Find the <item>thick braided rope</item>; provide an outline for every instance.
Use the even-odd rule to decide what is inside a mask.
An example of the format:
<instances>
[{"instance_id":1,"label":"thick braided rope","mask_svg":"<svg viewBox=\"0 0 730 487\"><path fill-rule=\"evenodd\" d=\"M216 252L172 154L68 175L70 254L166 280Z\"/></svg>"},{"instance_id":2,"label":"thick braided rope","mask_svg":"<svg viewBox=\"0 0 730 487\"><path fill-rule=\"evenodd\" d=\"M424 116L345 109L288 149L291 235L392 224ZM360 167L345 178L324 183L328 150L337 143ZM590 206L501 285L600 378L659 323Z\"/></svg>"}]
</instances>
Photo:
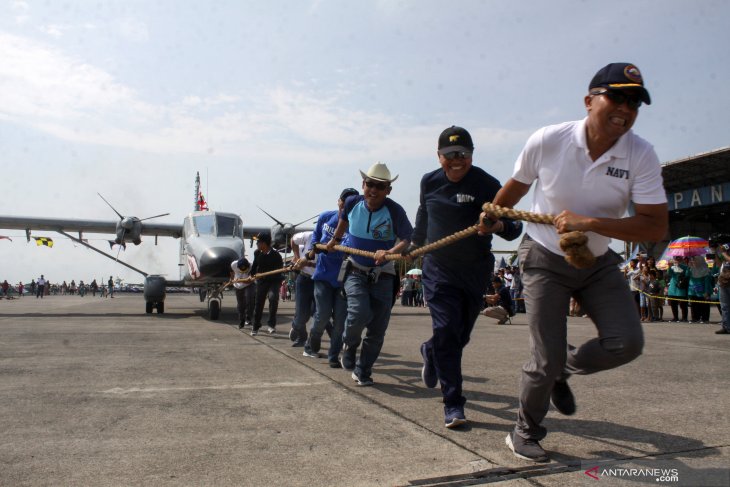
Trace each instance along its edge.
<instances>
[{"instance_id":1,"label":"thick braided rope","mask_svg":"<svg viewBox=\"0 0 730 487\"><path fill-rule=\"evenodd\" d=\"M375 255L375 252L371 252L339 245L335 245L333 250L344 252L344 253L366 257L374 259ZM393 260L397 260L402 257L398 254L387 254L384 259L389 261ZM327 247L325 244L316 244L316 247L325 251Z\"/></svg>"},{"instance_id":2,"label":"thick braided rope","mask_svg":"<svg viewBox=\"0 0 730 487\"><path fill-rule=\"evenodd\" d=\"M485 212L494 214L500 217L505 217L511 219L552 225L555 216L550 214L542 214L502 207L488 202L483 204L482 209Z\"/></svg>"},{"instance_id":3,"label":"thick braided rope","mask_svg":"<svg viewBox=\"0 0 730 487\"><path fill-rule=\"evenodd\" d=\"M410 252L410 257L415 258L437 249L448 245L477 233L478 227L479 226L475 225L443 238ZM365 257L374 258L375 253L339 245L335 245L333 249L346 253ZM403 258L397 254L389 254L384 257L389 261ZM327 246L324 244L316 244L316 247L324 250Z\"/></svg>"},{"instance_id":4,"label":"thick braided rope","mask_svg":"<svg viewBox=\"0 0 730 487\"><path fill-rule=\"evenodd\" d=\"M595 257L590 251L587 246L588 239L582 231L573 231L561 235L560 242L560 248L566 253L565 258L567 262L578 269L582 269L590 267L595 263ZM550 214L541 214L508 208L505 208L488 202L483 204L483 211L494 214L500 217L504 217L536 223L547 224L552 225L554 220L555 216Z\"/></svg>"},{"instance_id":5,"label":"thick braided rope","mask_svg":"<svg viewBox=\"0 0 730 487\"><path fill-rule=\"evenodd\" d=\"M292 265L279 269L265 272L256 274L252 277L254 281L265 277L273 275L280 274L291 271L292 269ZM228 285L233 283L246 282L250 282L250 277L245 279L233 279L229 281L225 284Z\"/></svg>"}]
</instances>

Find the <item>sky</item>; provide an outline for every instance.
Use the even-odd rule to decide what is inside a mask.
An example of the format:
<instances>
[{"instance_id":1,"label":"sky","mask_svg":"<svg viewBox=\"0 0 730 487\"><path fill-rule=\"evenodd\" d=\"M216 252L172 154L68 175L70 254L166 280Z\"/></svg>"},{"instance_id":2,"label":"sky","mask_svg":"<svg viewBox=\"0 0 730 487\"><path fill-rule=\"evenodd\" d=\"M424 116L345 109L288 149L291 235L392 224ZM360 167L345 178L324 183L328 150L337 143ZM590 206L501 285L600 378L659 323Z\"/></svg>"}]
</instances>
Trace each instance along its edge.
<instances>
[{"instance_id":1,"label":"sky","mask_svg":"<svg viewBox=\"0 0 730 487\"><path fill-rule=\"evenodd\" d=\"M0 0L0 215L114 220L119 217L96 195L100 192L121 214L143 217L169 212L160 222L180 223L194 205L194 177L199 170L210 208L239 214L246 224L259 226L273 223L256 206L287 222L298 222L334 206L342 188L361 185L360 171L381 160L399 177L390 196L415 220L421 175L438 167L436 148L439 132L453 124L468 128L475 142L474 163L505 183L528 136L542 126L585 117L583 98L594 72L610 62L634 62L642 72L653 103L642 107L633 131L652 143L661 161L666 162L730 145L729 36L730 2L705 0L591 1L498 0L460 1L402 0L142 1L83 1L43 2ZM0 240L0 280L27 282L43 274L53 282L120 277L128 282L142 282L139 275L52 232L32 232L55 239L53 249L27 243L23 232L0 229L11 240ZM178 279L179 240L145 238L139 247L129 246L119 257L146 271ZM108 251L107 236L87 235L93 245ZM518 243L495 239L494 249L514 250ZM517 207L530 208L527 198Z\"/></svg>"}]
</instances>

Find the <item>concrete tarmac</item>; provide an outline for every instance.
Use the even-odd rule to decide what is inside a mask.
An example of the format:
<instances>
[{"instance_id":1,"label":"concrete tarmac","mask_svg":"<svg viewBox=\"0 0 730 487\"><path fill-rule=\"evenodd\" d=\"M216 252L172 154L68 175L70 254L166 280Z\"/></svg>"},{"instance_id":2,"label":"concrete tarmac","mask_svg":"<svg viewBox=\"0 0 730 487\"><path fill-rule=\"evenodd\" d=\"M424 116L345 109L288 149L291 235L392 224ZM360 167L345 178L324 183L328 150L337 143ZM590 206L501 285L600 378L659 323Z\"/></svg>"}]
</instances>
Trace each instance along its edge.
<instances>
[{"instance_id":1,"label":"concrete tarmac","mask_svg":"<svg viewBox=\"0 0 730 487\"><path fill-rule=\"evenodd\" d=\"M551 463L535 464L515 458L503 443L515 420L521 366L528 356L529 339L524 315L516 315L511 325L496 325L494 320L480 316L463 359L468 427L457 431L444 428L440 390L425 388L421 382L419 344L430 336L428 309L395 306L382 353L374 369L374 387L358 387L346 371L328 368L327 360L302 357L302 348L292 348L288 336L294 304L280 303L278 333L253 336L236 328L235 297L227 294L220 320L209 321L196 295L168 294L165 315L145 315L142 295L118 295L113 299L71 296L0 300L0 485L180 485L251 486L472 485L495 483L510 486L552 486L593 485L595 475L606 485L730 485L730 335L715 335L718 325L645 323L646 347L640 359L615 370L570 379L579 410L569 418L551 409L544 423L550 432L542 444L551 456ZM570 343L577 344L596 335L588 318L568 318ZM665 480L645 473L654 467L677 469Z\"/></svg>"}]
</instances>

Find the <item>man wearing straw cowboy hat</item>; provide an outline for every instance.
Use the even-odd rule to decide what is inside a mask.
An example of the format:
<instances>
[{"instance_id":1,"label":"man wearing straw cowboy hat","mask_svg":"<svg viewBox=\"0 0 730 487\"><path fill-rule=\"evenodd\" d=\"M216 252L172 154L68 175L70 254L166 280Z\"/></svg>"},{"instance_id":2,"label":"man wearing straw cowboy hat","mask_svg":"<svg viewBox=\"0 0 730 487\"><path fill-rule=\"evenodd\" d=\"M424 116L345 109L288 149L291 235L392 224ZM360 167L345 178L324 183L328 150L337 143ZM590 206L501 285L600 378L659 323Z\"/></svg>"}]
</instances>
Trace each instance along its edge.
<instances>
[{"instance_id":1,"label":"man wearing straw cowboy hat","mask_svg":"<svg viewBox=\"0 0 730 487\"><path fill-rule=\"evenodd\" d=\"M409 243L413 229L403 208L388 197L392 189L391 183L399 176L393 177L385 164L379 162L372 165L366 173L360 171L363 180L362 187L363 194L347 198L332 238L326 245L329 252L340 242L347 231L347 237L341 245L374 253L374 259L353 254L345 261L349 267L346 273L343 286L347 297L348 312L345 324L341 364L344 369L352 371L352 376L359 386L372 386L372 368L381 350L389 321L393 299L395 268L393 261L386 260L386 255L400 253ZM357 349L362 344L359 359L356 363ZM361 338L363 329L367 329L365 337Z\"/></svg>"},{"instance_id":2,"label":"man wearing straw cowboy hat","mask_svg":"<svg viewBox=\"0 0 730 487\"><path fill-rule=\"evenodd\" d=\"M513 208L535 183L532 211L556 215L552 225L528 223L519 251L531 341L531 359L523 366L517 425L504 441L517 457L534 461L548 461L547 455L539 443L548 431L541 425L551 402L559 412L568 415L575 413L575 400L566 380L573 374L589 374L616 367L629 362L641 354L644 342L641 325L629 290L618 268L621 259L607 247L612 237L628 241L659 241L665 237L668 226L668 213L659 160L651 145L631 131L641 104L651 102L638 67L628 63L611 63L599 70L591 80L583 102L588 113L586 119L541 128L530 137L516 162L513 176L498 193L493 204ZM598 336L575 348L567 344L566 317L571 296L577 298L598 329ZM565 262L559 243L560 235L572 231L586 231L587 245L596 259L589 268L577 269ZM633 201L634 215L626 216L628 207Z\"/></svg>"},{"instance_id":3,"label":"man wearing straw cowboy hat","mask_svg":"<svg viewBox=\"0 0 730 487\"><path fill-rule=\"evenodd\" d=\"M431 316L433 333L431 338L420 346L423 360L422 379L427 387L434 388L440 383L443 398L446 428L454 428L465 424L464 406L466 399L462 393L461 361L464 347L468 344L471 332L479 315L495 260L490 250L493 231L508 240L514 240L521 234L522 224L503 218L479 235L474 235L434 251L426 255L423 262L423 288ZM482 203L492 200L501 186L497 180L479 167L472 166L473 142L469 132L461 127L452 126L442 131L438 141L437 154L441 167L423 176L420 187L420 200L413 237L413 247L423 245L425 241L434 242L474 224L479 217Z\"/></svg>"}]
</instances>

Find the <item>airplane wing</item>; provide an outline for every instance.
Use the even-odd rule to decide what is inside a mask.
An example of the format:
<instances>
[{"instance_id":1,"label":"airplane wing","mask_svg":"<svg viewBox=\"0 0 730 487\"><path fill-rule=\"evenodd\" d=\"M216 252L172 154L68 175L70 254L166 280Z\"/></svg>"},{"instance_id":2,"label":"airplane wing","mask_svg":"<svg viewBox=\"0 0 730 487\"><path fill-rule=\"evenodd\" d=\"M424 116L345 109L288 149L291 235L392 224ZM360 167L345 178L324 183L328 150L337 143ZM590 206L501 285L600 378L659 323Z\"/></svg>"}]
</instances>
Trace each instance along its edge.
<instances>
[{"instance_id":1,"label":"airplane wing","mask_svg":"<svg viewBox=\"0 0 730 487\"><path fill-rule=\"evenodd\" d=\"M248 226L244 225L243 231L244 239L250 239L256 237L260 233L271 233L272 227L270 226L264 226L258 227Z\"/></svg>"},{"instance_id":2,"label":"airplane wing","mask_svg":"<svg viewBox=\"0 0 730 487\"><path fill-rule=\"evenodd\" d=\"M0 228L6 229L27 230L57 231L91 233L102 233L115 234L118 221L43 218L18 216L0 216ZM142 222L141 235L156 236L163 236L180 238L182 234L182 225L178 224L150 223Z\"/></svg>"}]
</instances>

